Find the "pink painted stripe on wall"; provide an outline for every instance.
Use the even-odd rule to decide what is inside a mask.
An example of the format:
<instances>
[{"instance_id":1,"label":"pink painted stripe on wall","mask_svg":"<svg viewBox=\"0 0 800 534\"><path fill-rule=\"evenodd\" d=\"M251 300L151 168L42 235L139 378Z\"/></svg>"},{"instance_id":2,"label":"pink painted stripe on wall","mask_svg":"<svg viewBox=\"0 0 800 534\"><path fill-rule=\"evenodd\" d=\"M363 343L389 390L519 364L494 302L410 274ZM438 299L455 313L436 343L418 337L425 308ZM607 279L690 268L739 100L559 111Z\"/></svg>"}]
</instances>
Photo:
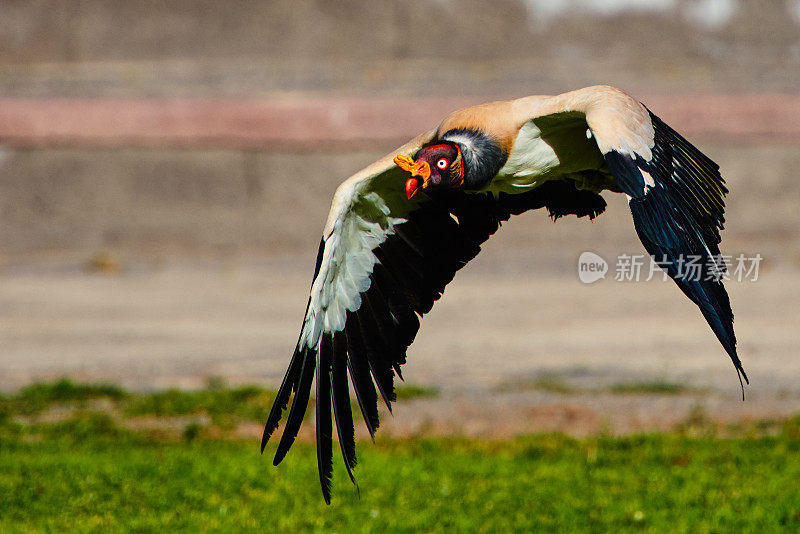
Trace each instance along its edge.
<instances>
[{"instance_id":1,"label":"pink painted stripe on wall","mask_svg":"<svg viewBox=\"0 0 800 534\"><path fill-rule=\"evenodd\" d=\"M301 148L358 143L400 143L435 125L449 111L486 100L482 98L372 98L368 99L323 97L249 100L215 99L136 100L24 99L0 99L0 144L19 146L166 146L252 148L275 146ZM733 140L800 141L800 94L759 94L755 95L662 95L640 96L652 111L686 136L707 136Z\"/></svg>"}]
</instances>

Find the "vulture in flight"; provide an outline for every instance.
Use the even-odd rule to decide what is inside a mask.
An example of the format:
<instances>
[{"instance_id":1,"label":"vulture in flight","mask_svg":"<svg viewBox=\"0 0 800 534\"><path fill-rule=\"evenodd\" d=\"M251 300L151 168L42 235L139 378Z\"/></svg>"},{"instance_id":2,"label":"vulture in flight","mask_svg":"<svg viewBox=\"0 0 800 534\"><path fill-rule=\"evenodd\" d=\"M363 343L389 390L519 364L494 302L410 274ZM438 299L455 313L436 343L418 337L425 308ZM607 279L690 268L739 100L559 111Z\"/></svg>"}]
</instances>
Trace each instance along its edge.
<instances>
[{"instance_id":1,"label":"vulture in flight","mask_svg":"<svg viewBox=\"0 0 800 534\"><path fill-rule=\"evenodd\" d=\"M319 476L325 501L330 502L334 422L344 463L352 481L356 457L349 383L371 437L379 426L378 395L390 409L395 397L394 384L424 314L429 312L457 271L478 254L481 245L512 215L544 207L554 220L569 214L592 219L604 211L603 189L627 195L636 233L649 253L699 309L731 359L741 380L747 377L737 354L731 305L721 280L725 267L719 247L727 191L717 165L635 99L611 86L593 86L555 96L530 96L514 100L486 103L451 113L436 128L421 135L347 179L336 190L321 241L308 302L297 344L267 421L262 440L262 453L292 397L292 403L273 463L279 464L293 444L307 409L313 382L316 388L316 439ZM700 276L683 277L680 265L688 255L702 258Z\"/></svg>"}]
</instances>

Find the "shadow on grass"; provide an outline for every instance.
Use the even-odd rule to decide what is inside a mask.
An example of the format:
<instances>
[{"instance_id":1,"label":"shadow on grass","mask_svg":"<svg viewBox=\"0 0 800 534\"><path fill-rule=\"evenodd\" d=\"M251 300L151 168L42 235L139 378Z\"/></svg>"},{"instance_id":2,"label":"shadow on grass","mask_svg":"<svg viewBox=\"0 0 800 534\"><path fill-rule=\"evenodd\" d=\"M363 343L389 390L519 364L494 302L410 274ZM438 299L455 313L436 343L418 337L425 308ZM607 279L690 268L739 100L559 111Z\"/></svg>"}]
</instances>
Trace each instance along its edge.
<instances>
[{"instance_id":1,"label":"shadow on grass","mask_svg":"<svg viewBox=\"0 0 800 534\"><path fill-rule=\"evenodd\" d=\"M658 380L644 381L618 382L609 386L591 387L584 387L572 384L564 375L557 373L544 373L529 379L520 378L504 382L495 387L494 391L501 393L532 391L539 391L564 395L611 393L615 395L691 395L696 396L709 394L711 390L678 383Z\"/></svg>"},{"instance_id":2,"label":"shadow on grass","mask_svg":"<svg viewBox=\"0 0 800 534\"><path fill-rule=\"evenodd\" d=\"M569 394L582 392L588 390L575 387L569 384L563 375L556 373L545 373L530 379L520 378L504 382L495 387L494 391L501 393L528 391L541 391L560 394Z\"/></svg>"},{"instance_id":3,"label":"shadow on grass","mask_svg":"<svg viewBox=\"0 0 800 534\"><path fill-rule=\"evenodd\" d=\"M609 390L612 394L637 395L667 395L690 394L703 394L708 393L707 389L694 387L683 384L663 381L636 381L632 382L618 383L611 386Z\"/></svg>"}]
</instances>

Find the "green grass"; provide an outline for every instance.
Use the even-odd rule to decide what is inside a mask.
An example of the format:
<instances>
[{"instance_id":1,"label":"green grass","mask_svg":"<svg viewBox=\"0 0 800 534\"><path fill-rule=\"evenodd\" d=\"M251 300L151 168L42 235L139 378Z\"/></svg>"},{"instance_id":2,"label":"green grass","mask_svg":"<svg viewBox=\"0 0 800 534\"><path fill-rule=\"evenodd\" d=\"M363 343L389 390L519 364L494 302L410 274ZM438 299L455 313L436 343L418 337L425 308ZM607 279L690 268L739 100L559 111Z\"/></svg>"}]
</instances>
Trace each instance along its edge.
<instances>
[{"instance_id":1,"label":"green grass","mask_svg":"<svg viewBox=\"0 0 800 534\"><path fill-rule=\"evenodd\" d=\"M143 394L131 397L123 406L126 414L130 416L155 416L166 417L199 414L207 414L215 425L230 426L237 420L260 421L266 418L275 396L274 392L255 386L228 388L214 386L198 390L187 391L172 389L166 391Z\"/></svg>"},{"instance_id":2,"label":"green grass","mask_svg":"<svg viewBox=\"0 0 800 534\"><path fill-rule=\"evenodd\" d=\"M115 385L103 384L77 384L65 378L51 383L35 383L10 396L0 396L0 422L14 415L35 417L49 407L56 406L85 408L90 406L89 402L106 398L114 407L129 417L142 416L171 417L206 414L215 425L229 427L239 421L263 421L275 398L275 391L253 385L229 387L221 380L210 377L205 388L194 390L171 389L162 391L132 393ZM394 388L398 400L435 397L440 393L436 387L402 384ZM307 413L313 411L314 401L312 397ZM358 415L358 406L354 404L354 413Z\"/></svg>"},{"instance_id":3,"label":"green grass","mask_svg":"<svg viewBox=\"0 0 800 534\"><path fill-rule=\"evenodd\" d=\"M154 440L117 427L104 415L80 414L71 420L24 430L4 428L0 442L0 531L146 531L165 530L394 532L550 531L751 532L800 530L800 495L795 488L800 476L800 420L786 422L776 436L732 439L657 433L623 438L601 437L577 440L558 435L529 436L505 442L452 439L420 439L359 444L359 494L347 481L342 468L336 469L333 505L326 507L321 499L316 476L316 459L313 447L299 442L279 468L272 468L269 457L259 456L257 441L199 439L194 441Z\"/></svg>"},{"instance_id":4,"label":"green grass","mask_svg":"<svg viewBox=\"0 0 800 534\"><path fill-rule=\"evenodd\" d=\"M141 414L176 416L217 409L209 404L220 401L219 413L247 418L246 406L271 392L213 384L200 391L148 393L51 393L57 391L90 391L74 383L74 387L38 388L49 404L76 406L61 421L27 416L23 392L5 398L7 416L0 423L0 532L85 531L360 532L507 532L791 532L800 530L800 417L720 430L709 422L700 408L675 432L620 437L602 436L580 439L548 434L498 441L447 438L390 440L359 443L358 490L351 486L337 457L332 506L325 506L318 486L314 445L298 442L278 469L271 466L274 443L260 456L258 439L238 440L233 432L209 432L206 424L192 423L181 433L156 433L127 425ZM113 409L102 412L90 402L95 394L111 400Z\"/></svg>"},{"instance_id":5,"label":"green grass","mask_svg":"<svg viewBox=\"0 0 800 534\"><path fill-rule=\"evenodd\" d=\"M56 407L78 409L93 408L93 403L104 398L110 406L105 408L117 411L128 417L144 416L169 417L192 415L207 415L215 425L230 427L238 421L262 421L270 409L275 396L273 391L256 386L227 387L222 381L211 378L205 388L194 390L171 390L148 392L129 392L115 385L101 384L77 384L65 378L51 383L38 383L27 387L12 395L0 396L0 421L7 420L15 416L24 416L35 421L46 409Z\"/></svg>"},{"instance_id":6,"label":"green grass","mask_svg":"<svg viewBox=\"0 0 800 534\"><path fill-rule=\"evenodd\" d=\"M13 414L30 415L38 414L47 407L55 403L81 403L91 400L105 398L120 402L128 396L127 392L115 385L101 384L76 384L66 378L50 383L36 383L24 388L14 395L10 396L0 396L0 420Z\"/></svg>"}]
</instances>

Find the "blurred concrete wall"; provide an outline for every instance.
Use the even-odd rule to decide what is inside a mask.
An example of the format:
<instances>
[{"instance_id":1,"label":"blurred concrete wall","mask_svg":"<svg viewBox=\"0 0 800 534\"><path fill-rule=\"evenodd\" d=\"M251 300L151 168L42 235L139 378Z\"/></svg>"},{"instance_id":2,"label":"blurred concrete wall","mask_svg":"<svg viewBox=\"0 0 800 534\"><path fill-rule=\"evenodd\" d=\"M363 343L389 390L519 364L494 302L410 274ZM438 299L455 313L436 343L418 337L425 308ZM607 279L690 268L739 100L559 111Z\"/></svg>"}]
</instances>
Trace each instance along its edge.
<instances>
[{"instance_id":1,"label":"blurred concrete wall","mask_svg":"<svg viewBox=\"0 0 800 534\"><path fill-rule=\"evenodd\" d=\"M35 257L44 252L79 252L87 257L94 251L106 249L149 260L164 255L187 253L217 256L251 251L258 253L295 252L318 241L333 191L339 180L382 155L376 152L318 153L285 153L225 150L127 149L37 149L5 151L0 166L0 209L3 230L0 234L0 251L8 257Z\"/></svg>"},{"instance_id":2,"label":"blurred concrete wall","mask_svg":"<svg viewBox=\"0 0 800 534\"><path fill-rule=\"evenodd\" d=\"M632 92L656 94L796 92L800 85L800 2L793 0L590 0L411 1L233 0L224 2L201 0L2 0L0 8L0 96L36 98L130 98L259 97L279 100L289 93L361 96L392 95L503 96L560 91L596 83L611 83ZM303 153L249 146L158 147L10 146L0 138L0 262L11 263L58 253L85 256L104 248L129 256L165 257L180 253L204 254L277 253L314 250L335 184L388 149L382 145ZM729 238L743 247L769 239L796 242L798 231L796 170L800 165L797 145L714 145L701 138L700 142L721 163L731 185ZM631 234L628 219L603 220L609 242ZM520 242L532 240L530 228L516 227ZM576 228L568 224L560 231L565 239Z\"/></svg>"},{"instance_id":3,"label":"blurred concrete wall","mask_svg":"<svg viewBox=\"0 0 800 534\"><path fill-rule=\"evenodd\" d=\"M381 152L303 153L217 150L124 149L45 149L5 151L0 164L0 260L10 263L52 257L54 253L82 261L105 249L130 264L199 256L221 258L248 255L314 253L334 189L342 178L380 157ZM757 251L795 266L800 264L800 220L798 216L800 151L797 145L726 146L700 141L704 151L721 164L730 189L725 250L736 253ZM623 196L606 194L612 208L595 222L564 220L554 225L541 213L503 229L505 245L546 253L551 247L577 254L580 246L612 250L639 250Z\"/></svg>"},{"instance_id":4,"label":"blurred concrete wall","mask_svg":"<svg viewBox=\"0 0 800 534\"><path fill-rule=\"evenodd\" d=\"M0 90L7 95L55 94L79 96L111 94L248 94L292 90L327 90L486 94L488 90L537 91L608 82L638 90L701 89L735 91L759 89L794 90L800 83L800 10L797 0L502 0L487 2L476 0L374 0L368 3L352 0L230 0L223 2L208 0L2 0L0 6Z\"/></svg>"}]
</instances>

